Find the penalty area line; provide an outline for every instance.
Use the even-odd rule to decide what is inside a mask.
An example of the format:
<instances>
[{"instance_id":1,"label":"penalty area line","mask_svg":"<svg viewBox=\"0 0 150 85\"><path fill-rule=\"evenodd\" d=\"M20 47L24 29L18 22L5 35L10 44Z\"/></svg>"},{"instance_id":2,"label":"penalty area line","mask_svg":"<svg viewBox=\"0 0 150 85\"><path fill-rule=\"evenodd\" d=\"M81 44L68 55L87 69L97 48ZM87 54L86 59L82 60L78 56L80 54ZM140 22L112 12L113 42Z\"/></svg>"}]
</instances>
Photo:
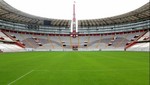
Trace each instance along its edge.
<instances>
[{"instance_id":1,"label":"penalty area line","mask_svg":"<svg viewBox=\"0 0 150 85\"><path fill-rule=\"evenodd\" d=\"M24 77L33 72L35 70L32 70L28 72L20 77L13 81L6 85L10 85L14 83Z\"/></svg>"}]
</instances>

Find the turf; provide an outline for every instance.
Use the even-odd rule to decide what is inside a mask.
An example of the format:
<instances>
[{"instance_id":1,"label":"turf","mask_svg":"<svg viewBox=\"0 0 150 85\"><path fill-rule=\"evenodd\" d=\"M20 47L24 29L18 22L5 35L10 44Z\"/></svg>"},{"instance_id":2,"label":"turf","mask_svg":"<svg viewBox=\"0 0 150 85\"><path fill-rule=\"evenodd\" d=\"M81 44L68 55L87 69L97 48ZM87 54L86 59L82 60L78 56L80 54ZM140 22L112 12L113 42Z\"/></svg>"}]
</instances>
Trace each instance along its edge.
<instances>
[{"instance_id":1,"label":"turf","mask_svg":"<svg viewBox=\"0 0 150 85\"><path fill-rule=\"evenodd\" d=\"M0 54L0 85L149 85L149 53L147 52L27 52L25 53L4 53Z\"/></svg>"}]
</instances>

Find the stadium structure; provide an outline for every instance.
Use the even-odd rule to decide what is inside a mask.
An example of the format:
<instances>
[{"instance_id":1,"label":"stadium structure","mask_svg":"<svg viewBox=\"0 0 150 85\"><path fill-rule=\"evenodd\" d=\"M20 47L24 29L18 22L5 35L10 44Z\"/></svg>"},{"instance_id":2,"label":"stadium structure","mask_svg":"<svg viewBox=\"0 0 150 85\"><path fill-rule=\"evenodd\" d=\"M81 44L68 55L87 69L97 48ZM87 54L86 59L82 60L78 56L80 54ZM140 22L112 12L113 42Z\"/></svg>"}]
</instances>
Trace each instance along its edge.
<instances>
[{"instance_id":1,"label":"stadium structure","mask_svg":"<svg viewBox=\"0 0 150 85\"><path fill-rule=\"evenodd\" d=\"M1 52L6 52L39 51L149 51L149 47L150 39L149 35L150 23L150 11L149 2L144 5L143 6L132 11L121 15L111 17L96 19L78 20L77 22L75 15L75 4L74 2L73 9L73 19L71 20L59 19L54 19L39 17L25 13L21 11L14 8L2 0L0 0L0 48Z\"/></svg>"},{"instance_id":2,"label":"stadium structure","mask_svg":"<svg viewBox=\"0 0 150 85\"><path fill-rule=\"evenodd\" d=\"M133 11L117 16L96 19L76 20L76 14L75 3L73 3L73 18L69 20L65 19L56 19L40 17L33 15L25 13L13 7L7 3L3 0L0 0L0 85L149 85L150 83L150 63L149 58L150 35L150 2L149 2Z\"/></svg>"}]
</instances>

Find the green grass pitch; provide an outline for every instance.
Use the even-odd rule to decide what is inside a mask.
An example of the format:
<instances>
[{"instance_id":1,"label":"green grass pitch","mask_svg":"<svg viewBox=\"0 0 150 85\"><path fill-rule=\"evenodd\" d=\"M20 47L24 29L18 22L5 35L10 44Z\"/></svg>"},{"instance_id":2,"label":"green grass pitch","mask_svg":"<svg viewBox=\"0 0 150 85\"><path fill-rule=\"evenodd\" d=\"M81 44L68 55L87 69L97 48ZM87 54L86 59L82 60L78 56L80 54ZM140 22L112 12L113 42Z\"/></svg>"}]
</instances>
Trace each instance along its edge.
<instances>
[{"instance_id":1,"label":"green grass pitch","mask_svg":"<svg viewBox=\"0 0 150 85\"><path fill-rule=\"evenodd\" d=\"M0 56L0 85L149 85L149 53L147 52L26 52L24 53L1 53Z\"/></svg>"}]
</instances>

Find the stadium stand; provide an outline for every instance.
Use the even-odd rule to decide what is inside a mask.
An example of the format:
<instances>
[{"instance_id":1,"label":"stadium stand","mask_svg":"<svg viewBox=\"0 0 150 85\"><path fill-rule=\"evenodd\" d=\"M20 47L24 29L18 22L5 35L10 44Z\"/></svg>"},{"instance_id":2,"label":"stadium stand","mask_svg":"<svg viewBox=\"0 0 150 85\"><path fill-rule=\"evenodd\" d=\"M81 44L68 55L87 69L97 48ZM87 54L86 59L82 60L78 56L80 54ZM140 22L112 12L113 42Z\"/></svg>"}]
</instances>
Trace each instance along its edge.
<instances>
[{"instance_id":1,"label":"stadium stand","mask_svg":"<svg viewBox=\"0 0 150 85\"><path fill-rule=\"evenodd\" d=\"M150 41L150 32L148 31L145 35L141 37L138 41Z\"/></svg>"},{"instance_id":2,"label":"stadium stand","mask_svg":"<svg viewBox=\"0 0 150 85\"><path fill-rule=\"evenodd\" d=\"M146 42L148 43L138 43L127 49L127 51L149 51L150 47L150 42Z\"/></svg>"},{"instance_id":3,"label":"stadium stand","mask_svg":"<svg viewBox=\"0 0 150 85\"><path fill-rule=\"evenodd\" d=\"M15 39L10 38L9 36L7 36L4 32L0 31L0 36L1 38L0 38L0 50L1 52L19 52L19 51L25 51L23 47L19 46L19 43L17 43L17 41ZM15 36L13 36L15 38ZM18 44L18 45L17 45Z\"/></svg>"},{"instance_id":4,"label":"stadium stand","mask_svg":"<svg viewBox=\"0 0 150 85\"><path fill-rule=\"evenodd\" d=\"M6 52L20 52L25 51L23 48L14 44L10 44L0 43L0 47L1 51Z\"/></svg>"},{"instance_id":5,"label":"stadium stand","mask_svg":"<svg viewBox=\"0 0 150 85\"><path fill-rule=\"evenodd\" d=\"M71 50L73 46L77 46L80 49L91 49L96 50L105 49L123 49L125 48L127 43L130 42L134 42L134 40L135 40L141 36L146 33L145 37L147 35L146 31L140 31L140 30L138 31L126 32L118 34L119 33L113 34L115 33L109 34L104 34L98 35L92 36L94 35L82 36L78 36L78 38L73 38L69 36L51 36L47 35L33 34L27 33L23 34L14 32L13 31L7 32L4 31L4 33L10 36L11 35L15 36L15 39L19 40L20 42L24 43L26 48L37 49L35 50L39 49L56 50L62 50L66 49L67 50ZM139 36L137 37L133 37L137 35ZM111 44L111 45L108 44L112 43ZM134 39L133 41L131 40Z\"/></svg>"},{"instance_id":6,"label":"stadium stand","mask_svg":"<svg viewBox=\"0 0 150 85\"><path fill-rule=\"evenodd\" d=\"M127 51L149 51L150 47L150 42L149 35L149 31L147 31L139 40L135 42L135 44L127 49Z\"/></svg>"},{"instance_id":7,"label":"stadium stand","mask_svg":"<svg viewBox=\"0 0 150 85\"><path fill-rule=\"evenodd\" d=\"M4 33L0 31L0 39L2 40L9 41L13 41L8 37L4 34Z\"/></svg>"}]
</instances>

